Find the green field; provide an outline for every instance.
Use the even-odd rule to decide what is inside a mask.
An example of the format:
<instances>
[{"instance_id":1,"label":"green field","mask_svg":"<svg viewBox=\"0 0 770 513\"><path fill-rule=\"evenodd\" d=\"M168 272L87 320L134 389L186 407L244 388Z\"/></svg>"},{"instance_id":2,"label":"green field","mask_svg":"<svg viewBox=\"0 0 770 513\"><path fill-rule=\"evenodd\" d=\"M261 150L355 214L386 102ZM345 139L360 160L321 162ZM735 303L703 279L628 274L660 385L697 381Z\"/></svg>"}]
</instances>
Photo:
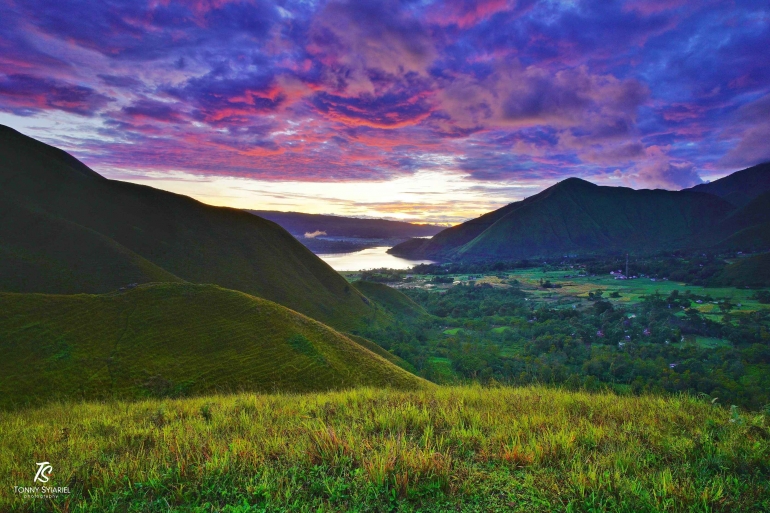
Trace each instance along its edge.
<instances>
[{"instance_id":1,"label":"green field","mask_svg":"<svg viewBox=\"0 0 770 513\"><path fill-rule=\"evenodd\" d=\"M193 399L51 405L0 416L0 511L124 512L213 511L379 512L384 511L486 511L753 512L770 509L769 421L762 415L741 415L692 398L621 397L613 395L567 392L539 387L482 389L474 388L440 388L411 392L365 389L310 395L218 395ZM71 494L51 500L27 500L11 493L14 486L30 486L36 461L50 461L55 470L50 485L70 487Z\"/></svg>"},{"instance_id":2,"label":"green field","mask_svg":"<svg viewBox=\"0 0 770 513\"><path fill-rule=\"evenodd\" d=\"M610 275L563 278L565 275L574 274L568 271L544 271L539 269L507 271L511 279L518 279L527 291L533 294L534 298L552 303L562 301L565 305L571 299L576 301L587 300L589 292L601 290L604 294L602 299L621 304L636 304L644 297L658 293L667 296L675 290L684 293L689 290L698 295L709 295L717 299L730 299L735 305L733 312L750 312L762 309L770 309L770 305L763 305L751 297L755 294L754 290L729 287L703 287L665 280L652 281L648 278L639 278L631 280L616 280ZM562 288L544 289L538 285L541 279L550 281L555 284L559 284ZM716 305L703 304L692 306L705 313L709 313L716 309ZM496 283L503 281L490 276L483 278L480 282ZM613 292L618 292L621 296L615 299L608 296Z\"/></svg>"},{"instance_id":3,"label":"green field","mask_svg":"<svg viewBox=\"0 0 770 513\"><path fill-rule=\"evenodd\" d=\"M57 295L0 293L0 340L7 341L0 346L0 407L6 408L55 399L134 398L163 395L193 395L223 391L314 391L363 386L410 387L429 386L426 382L393 364L406 363L363 339L359 343L318 322L272 302L212 285L157 284L145 285L120 293L97 295Z\"/></svg>"}]
</instances>

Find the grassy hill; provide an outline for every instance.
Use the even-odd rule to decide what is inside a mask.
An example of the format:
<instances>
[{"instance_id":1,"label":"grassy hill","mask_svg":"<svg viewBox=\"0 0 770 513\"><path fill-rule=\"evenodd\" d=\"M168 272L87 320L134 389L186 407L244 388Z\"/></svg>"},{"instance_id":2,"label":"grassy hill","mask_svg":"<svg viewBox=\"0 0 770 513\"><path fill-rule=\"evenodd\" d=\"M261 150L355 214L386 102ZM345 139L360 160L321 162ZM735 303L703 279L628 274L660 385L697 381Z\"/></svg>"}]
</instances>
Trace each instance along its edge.
<instances>
[{"instance_id":1,"label":"grassy hill","mask_svg":"<svg viewBox=\"0 0 770 513\"><path fill-rule=\"evenodd\" d=\"M428 384L325 325L272 302L216 286L168 283L144 285L123 292L98 295L56 295L0 293L0 389L1 408L58 399L139 398L160 395L182 395L241 390L298 392L352 387L361 385L403 388L424 386Z\"/></svg>"},{"instance_id":2,"label":"grassy hill","mask_svg":"<svg viewBox=\"0 0 770 513\"><path fill-rule=\"evenodd\" d=\"M343 334L351 340L368 349L374 353L381 356L392 363L412 373L417 373L417 369L413 365L396 355L388 351L374 342L373 342L368 339L361 336L347 333Z\"/></svg>"},{"instance_id":3,"label":"grassy hill","mask_svg":"<svg viewBox=\"0 0 770 513\"><path fill-rule=\"evenodd\" d=\"M379 283L361 280L359 280L351 284L358 290L367 297L375 301L377 305L385 308L387 312L400 318L408 318L406 319L428 316L428 313L418 304L408 297L392 287Z\"/></svg>"},{"instance_id":4,"label":"grassy hill","mask_svg":"<svg viewBox=\"0 0 770 513\"><path fill-rule=\"evenodd\" d=\"M754 512L770 510L770 465L767 457L769 433L767 416L730 411L687 396L665 398L617 396L541 388L434 388L408 392L366 389L308 395L222 395L188 399L53 405L2 415L0 425L0 488L10 491L0 496L1 511L156 512L178 511L421 512L471 511L508 512ZM50 461L55 471L48 486L69 486L72 494L49 500L30 500L11 493L14 486L31 486L36 461Z\"/></svg>"},{"instance_id":5,"label":"grassy hill","mask_svg":"<svg viewBox=\"0 0 770 513\"><path fill-rule=\"evenodd\" d=\"M738 171L715 181L695 186L688 190L699 192L703 192L718 196L728 201L738 207L744 206L763 193L770 191L770 163L764 163L744 170Z\"/></svg>"},{"instance_id":6,"label":"grassy hill","mask_svg":"<svg viewBox=\"0 0 770 513\"><path fill-rule=\"evenodd\" d=\"M636 190L620 187L601 187L574 177L561 182L536 195L439 233L426 244L417 247L413 244L394 247L390 252L404 256L453 259L517 259L582 252L617 251L651 251L688 246L695 235L712 229L734 209L731 204L713 195L688 191Z\"/></svg>"},{"instance_id":7,"label":"grassy hill","mask_svg":"<svg viewBox=\"0 0 770 513\"><path fill-rule=\"evenodd\" d=\"M103 293L132 282L179 281L215 284L271 300L341 329L355 328L371 311L363 297L340 276L278 225L243 211L206 205L187 197L135 184L105 179L66 153L0 125L0 290L19 292L70 293L76 292Z\"/></svg>"},{"instance_id":8,"label":"grassy hill","mask_svg":"<svg viewBox=\"0 0 770 513\"><path fill-rule=\"evenodd\" d=\"M55 292L71 294L79 292L113 290L130 283L161 282L180 282L184 281L100 233L67 220L27 209L9 200L0 200L0 290Z\"/></svg>"},{"instance_id":9,"label":"grassy hill","mask_svg":"<svg viewBox=\"0 0 770 513\"><path fill-rule=\"evenodd\" d=\"M729 265L718 275L712 279L712 284L722 286L747 287L770 287L770 252L739 259Z\"/></svg>"}]
</instances>

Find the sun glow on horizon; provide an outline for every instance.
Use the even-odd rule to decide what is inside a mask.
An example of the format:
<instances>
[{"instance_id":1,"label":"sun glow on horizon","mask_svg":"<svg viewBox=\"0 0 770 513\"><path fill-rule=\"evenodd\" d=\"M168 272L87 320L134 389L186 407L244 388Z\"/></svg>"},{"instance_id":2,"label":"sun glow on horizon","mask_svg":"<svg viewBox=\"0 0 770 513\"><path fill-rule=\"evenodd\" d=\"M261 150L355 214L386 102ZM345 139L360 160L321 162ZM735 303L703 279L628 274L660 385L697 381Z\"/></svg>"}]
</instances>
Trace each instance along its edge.
<instances>
[{"instance_id":1,"label":"sun glow on horizon","mask_svg":"<svg viewBox=\"0 0 770 513\"><path fill-rule=\"evenodd\" d=\"M327 214L354 217L382 218L420 223L443 224L457 224L531 195L544 187L538 183L504 183L473 180L470 176L450 172L418 171L414 175L397 177L391 180L349 182L323 182L269 181L244 178L194 175L182 172L147 174L143 178L121 173L111 173L111 177L186 195L208 204L242 209L292 211L314 214Z\"/></svg>"}]
</instances>

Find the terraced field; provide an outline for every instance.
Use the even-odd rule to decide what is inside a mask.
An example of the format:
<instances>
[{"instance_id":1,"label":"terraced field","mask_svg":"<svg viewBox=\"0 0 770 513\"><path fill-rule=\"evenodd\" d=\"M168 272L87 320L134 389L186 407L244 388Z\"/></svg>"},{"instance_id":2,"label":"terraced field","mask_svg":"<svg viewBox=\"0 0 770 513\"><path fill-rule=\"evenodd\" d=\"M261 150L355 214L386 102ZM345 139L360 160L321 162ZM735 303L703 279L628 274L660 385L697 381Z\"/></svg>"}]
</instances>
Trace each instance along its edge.
<instances>
[{"instance_id":1,"label":"terraced field","mask_svg":"<svg viewBox=\"0 0 770 513\"><path fill-rule=\"evenodd\" d=\"M244 390L297 392L349 388L362 385L401 388L423 387L427 383L333 329L275 303L213 285L171 284L150 284L120 293L93 295L0 294L0 337L5 343L0 346L0 409L64 398L72 399L137 398L152 396L181 396L207 392Z\"/></svg>"}]
</instances>

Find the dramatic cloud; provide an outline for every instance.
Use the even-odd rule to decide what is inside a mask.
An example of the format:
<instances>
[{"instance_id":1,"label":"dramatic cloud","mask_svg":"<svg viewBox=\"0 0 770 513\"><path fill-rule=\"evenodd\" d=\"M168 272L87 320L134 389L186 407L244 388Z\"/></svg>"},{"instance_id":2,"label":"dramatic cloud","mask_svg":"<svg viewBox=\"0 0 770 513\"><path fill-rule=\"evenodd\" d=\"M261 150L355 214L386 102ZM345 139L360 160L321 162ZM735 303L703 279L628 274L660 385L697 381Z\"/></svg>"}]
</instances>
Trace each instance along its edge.
<instances>
[{"instance_id":1,"label":"dramatic cloud","mask_svg":"<svg viewBox=\"0 0 770 513\"><path fill-rule=\"evenodd\" d=\"M481 182L493 184L515 201L523 183L528 193L570 176L636 187L680 188L770 159L770 72L765 51L770 45L770 8L766 1L582 0L571 2L537 2L533 0L319 0L113 0L105 3L80 0L0 0L0 115L5 122L69 150L105 175L167 183L184 176L193 181L233 178L289 184L389 183L430 173L456 185L466 182L468 195ZM382 212L419 216L420 201L413 197L383 203ZM496 196L485 205L476 200L464 203L463 216L472 203L482 211L505 200ZM440 218L442 205L430 204L425 215Z\"/></svg>"}]
</instances>

